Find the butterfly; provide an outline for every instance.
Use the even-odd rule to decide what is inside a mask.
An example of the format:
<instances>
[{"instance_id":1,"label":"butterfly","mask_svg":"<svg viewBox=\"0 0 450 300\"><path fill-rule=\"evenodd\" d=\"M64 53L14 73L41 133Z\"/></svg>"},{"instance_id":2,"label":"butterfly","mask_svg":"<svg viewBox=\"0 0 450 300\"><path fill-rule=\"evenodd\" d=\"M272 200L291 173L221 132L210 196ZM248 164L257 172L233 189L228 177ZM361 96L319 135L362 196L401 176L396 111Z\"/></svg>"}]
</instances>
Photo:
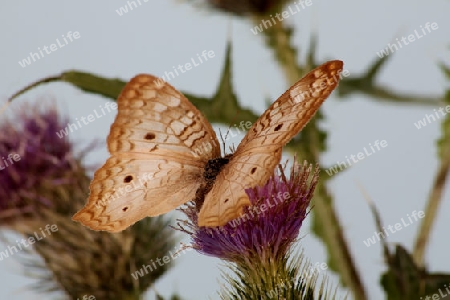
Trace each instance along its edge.
<instances>
[{"instance_id":1,"label":"butterfly","mask_svg":"<svg viewBox=\"0 0 450 300\"><path fill-rule=\"evenodd\" d=\"M140 74L127 83L117 100L118 112L107 139L108 148L111 155L103 166L95 172L90 188L90 194L86 205L71 218L94 230L103 230L111 232L119 232L148 216L157 216L168 212L189 201L195 200L200 207L198 215L198 225L209 227L222 226L241 215L244 207L249 206L250 202L245 190L266 183L281 159L282 149L309 121L338 84L343 66L343 61L335 60L326 63L311 71L291 87L266 110L250 128L234 153L222 157L218 139L211 125L197 108L183 95L169 84L152 75Z\"/></svg>"}]
</instances>

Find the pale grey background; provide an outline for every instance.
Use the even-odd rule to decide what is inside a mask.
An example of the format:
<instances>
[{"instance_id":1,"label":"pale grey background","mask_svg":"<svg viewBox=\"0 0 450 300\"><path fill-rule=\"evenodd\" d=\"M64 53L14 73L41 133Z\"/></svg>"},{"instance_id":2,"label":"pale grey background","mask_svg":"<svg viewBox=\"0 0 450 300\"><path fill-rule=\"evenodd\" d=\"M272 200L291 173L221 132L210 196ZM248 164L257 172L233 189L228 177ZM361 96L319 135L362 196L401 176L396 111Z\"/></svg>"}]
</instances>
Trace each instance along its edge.
<instances>
[{"instance_id":1,"label":"pale grey background","mask_svg":"<svg viewBox=\"0 0 450 300\"><path fill-rule=\"evenodd\" d=\"M227 37L233 41L233 70L236 92L243 104L260 113L264 111L266 98L275 99L288 88L270 50L266 49L262 35L255 36L249 29L254 25L248 21L196 8L184 1L151 1L120 17L115 10L127 3L123 1L28 1L5 2L0 11L0 35L2 43L0 61L0 103L20 88L40 78L72 69L84 70L110 77L130 78L140 72L150 73L161 76L175 65L184 64L203 50L214 50L216 57L169 82L179 89L198 95L209 96L215 91L223 64ZM363 184L379 208L385 225L394 225L413 211L423 209L437 166L435 142L439 135L440 122L435 122L418 131L413 124L438 107L416 107L377 103L361 95L355 95L345 101L338 101L334 95L322 106L326 118L322 125L329 130L329 149L320 163L330 166L350 154L355 154L378 139L387 141L389 146L337 176L329 183L336 200L335 205L344 227L345 233L371 299L382 299L383 295L378 283L383 267L380 244L367 248L362 242L373 235L375 229L373 219L356 183ZM296 28L293 41L301 47L299 61L304 59L311 32L318 33L318 60L341 59L352 75L360 74L377 58L376 53L397 37L411 33L427 22L438 22L439 29L399 50L380 75L379 82L399 91L422 94L440 95L448 83L434 62L442 60L450 64L449 45L449 21L446 14L450 7L447 1L424 2L420 1L314 1L312 6L289 18L287 22ZM221 261L191 252L177 260L174 268L156 284L155 289L166 296L176 290L187 299L217 299ZM58 107L73 119L88 115L108 100L83 93L67 84L57 83L40 87L17 99L4 114L25 101L38 101L40 96L52 95L57 99ZM450 271L448 255L450 247L448 211L450 194L447 186L426 257L428 265L432 271ZM26 289L31 280L23 276L21 266L13 257L0 262L0 299L36 299L35 293ZM94 138L104 139L115 116L110 114L71 134L70 138L80 149ZM81 38L24 68L17 63L43 45L49 45L68 31L80 31ZM326 261L324 247L310 233L308 219L301 232L306 255L313 263ZM411 249L418 222L389 237L389 242L399 242ZM101 163L107 158L105 148L89 156L87 163ZM337 284L337 277L330 273L332 284ZM237 145L240 138L229 140ZM0 243L0 252L7 246ZM148 299L155 298L150 290Z\"/></svg>"}]
</instances>

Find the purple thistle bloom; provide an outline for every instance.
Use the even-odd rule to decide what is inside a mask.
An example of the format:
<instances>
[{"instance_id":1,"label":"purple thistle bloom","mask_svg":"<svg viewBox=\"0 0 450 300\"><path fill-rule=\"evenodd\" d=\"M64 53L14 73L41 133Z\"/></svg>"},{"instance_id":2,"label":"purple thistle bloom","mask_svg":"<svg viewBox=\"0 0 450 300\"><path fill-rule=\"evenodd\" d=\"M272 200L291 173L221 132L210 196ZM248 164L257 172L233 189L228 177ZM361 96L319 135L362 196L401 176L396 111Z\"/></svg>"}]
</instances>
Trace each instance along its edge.
<instances>
[{"instance_id":1,"label":"purple thistle bloom","mask_svg":"<svg viewBox=\"0 0 450 300\"><path fill-rule=\"evenodd\" d=\"M246 190L252 205L244 210L243 215L221 227L214 228L198 227L196 211L193 203L183 210L190 219L186 229L182 224L179 229L191 234L193 248L201 253L240 264L247 264L255 259L264 263L273 260L279 261L284 259L292 243L296 241L301 226L307 214L308 206L311 200L318 178L319 167L315 170L309 183L308 178L311 174L312 166L308 166L305 161L302 167L296 163L292 166L289 178L286 178L284 168L280 168L280 174L274 174L264 186Z\"/></svg>"},{"instance_id":2,"label":"purple thistle bloom","mask_svg":"<svg viewBox=\"0 0 450 300\"><path fill-rule=\"evenodd\" d=\"M66 137L60 138L55 134L65 126L61 121L55 109L44 109L42 113L36 106L23 106L14 117L3 121L0 125L0 222L4 224L13 219L33 213L40 207L63 207L63 203L55 203L55 199L60 198L55 190L57 186L71 184L75 171L81 167L72 154L72 146Z\"/></svg>"}]
</instances>

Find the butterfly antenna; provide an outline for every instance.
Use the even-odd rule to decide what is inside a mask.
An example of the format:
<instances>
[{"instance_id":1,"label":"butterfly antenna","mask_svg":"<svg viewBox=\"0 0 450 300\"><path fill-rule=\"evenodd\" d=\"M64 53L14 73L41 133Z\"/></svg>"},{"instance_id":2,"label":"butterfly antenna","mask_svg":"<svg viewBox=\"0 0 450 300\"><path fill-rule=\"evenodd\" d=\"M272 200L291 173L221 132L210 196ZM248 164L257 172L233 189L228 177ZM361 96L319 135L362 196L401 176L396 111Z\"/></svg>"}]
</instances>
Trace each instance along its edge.
<instances>
[{"instance_id":1,"label":"butterfly antenna","mask_svg":"<svg viewBox=\"0 0 450 300\"><path fill-rule=\"evenodd\" d=\"M222 140L222 144L224 151L224 155L226 155L225 151L226 151L225 141L227 140L228 136L231 131L231 126L230 124L227 130L227 134L226 132L225 139L222 135L220 128L219 129L220 136ZM233 119L232 117L231 123L234 123L234 122L238 117L241 111L237 110L235 115ZM235 150L230 147L230 151L234 152ZM235 125L237 124L233 124Z\"/></svg>"},{"instance_id":2,"label":"butterfly antenna","mask_svg":"<svg viewBox=\"0 0 450 300\"><path fill-rule=\"evenodd\" d=\"M236 150L235 146L233 143L230 147L229 145L229 149L231 153L234 153Z\"/></svg>"},{"instance_id":3,"label":"butterfly antenna","mask_svg":"<svg viewBox=\"0 0 450 300\"><path fill-rule=\"evenodd\" d=\"M226 138L224 138L220 129L219 127L219 133L222 143L222 147L224 151L224 155L226 155L225 151L226 151L225 141L228 135L228 131L227 134L225 137Z\"/></svg>"},{"instance_id":4,"label":"butterfly antenna","mask_svg":"<svg viewBox=\"0 0 450 300\"><path fill-rule=\"evenodd\" d=\"M231 126L232 125L230 125L227 130L225 137L225 141L226 140L230 132Z\"/></svg>"}]
</instances>

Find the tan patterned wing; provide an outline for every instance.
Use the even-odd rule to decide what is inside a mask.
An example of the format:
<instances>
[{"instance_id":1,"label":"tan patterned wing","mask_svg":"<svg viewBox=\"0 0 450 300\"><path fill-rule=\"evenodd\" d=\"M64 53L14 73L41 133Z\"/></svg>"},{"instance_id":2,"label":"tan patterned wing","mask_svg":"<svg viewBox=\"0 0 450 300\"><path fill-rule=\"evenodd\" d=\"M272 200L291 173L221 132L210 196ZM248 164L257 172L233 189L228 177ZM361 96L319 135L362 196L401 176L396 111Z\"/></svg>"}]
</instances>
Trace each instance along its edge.
<instances>
[{"instance_id":1,"label":"tan patterned wing","mask_svg":"<svg viewBox=\"0 0 450 300\"><path fill-rule=\"evenodd\" d=\"M176 152L191 156L206 163L209 159L220 157L220 146L215 133L210 124L197 108L179 92L169 84L156 77L145 74L135 76L125 87L118 98L118 113L108 136L108 147L111 154L118 152L134 152L145 153L163 151L172 153Z\"/></svg>"},{"instance_id":2,"label":"tan patterned wing","mask_svg":"<svg viewBox=\"0 0 450 300\"><path fill-rule=\"evenodd\" d=\"M78 221L94 230L104 230L112 232L117 232L125 229L145 217L159 215L172 210L184 203L193 199L202 179L203 164L180 154L172 157L169 152L165 155L148 153L118 153L109 158L103 167L96 171L90 186L90 196L87 205L73 216L73 220Z\"/></svg>"},{"instance_id":3,"label":"tan patterned wing","mask_svg":"<svg viewBox=\"0 0 450 300\"><path fill-rule=\"evenodd\" d=\"M156 216L167 212L188 201L193 200L201 182L204 166L209 159L220 157L220 147L212 127L199 111L180 93L168 84L157 78L150 75L138 75L127 84L118 99L118 113L110 131L107 141L111 156L103 166L95 172L90 188L90 194L86 206L73 216L73 220L78 221L94 230L120 231L147 216Z\"/></svg>"},{"instance_id":4,"label":"tan patterned wing","mask_svg":"<svg viewBox=\"0 0 450 300\"><path fill-rule=\"evenodd\" d=\"M206 195L204 203L199 214L198 226L221 226L238 217L242 212L243 207L250 205L245 189L265 184L273 173L274 169L281 159L282 147L292 139L308 122L312 118L326 98L330 95L337 85L339 80L339 75L343 67L343 61L330 61L313 70L296 83L273 103L254 124L242 141L228 163L220 172L210 192Z\"/></svg>"}]
</instances>

